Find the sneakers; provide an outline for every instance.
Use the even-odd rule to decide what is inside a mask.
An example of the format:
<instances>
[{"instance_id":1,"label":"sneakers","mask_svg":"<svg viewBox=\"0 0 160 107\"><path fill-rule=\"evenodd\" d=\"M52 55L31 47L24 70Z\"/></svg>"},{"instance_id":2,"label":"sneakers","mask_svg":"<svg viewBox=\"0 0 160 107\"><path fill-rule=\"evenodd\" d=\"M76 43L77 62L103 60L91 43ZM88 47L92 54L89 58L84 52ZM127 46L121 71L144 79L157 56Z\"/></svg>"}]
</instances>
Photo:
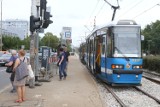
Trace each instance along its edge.
<instances>
[{"instance_id":1,"label":"sneakers","mask_svg":"<svg viewBox=\"0 0 160 107\"><path fill-rule=\"evenodd\" d=\"M63 79L66 80L66 76L65 75Z\"/></svg>"},{"instance_id":2,"label":"sneakers","mask_svg":"<svg viewBox=\"0 0 160 107\"><path fill-rule=\"evenodd\" d=\"M16 92L16 89L13 89L9 92L14 93Z\"/></svg>"}]
</instances>

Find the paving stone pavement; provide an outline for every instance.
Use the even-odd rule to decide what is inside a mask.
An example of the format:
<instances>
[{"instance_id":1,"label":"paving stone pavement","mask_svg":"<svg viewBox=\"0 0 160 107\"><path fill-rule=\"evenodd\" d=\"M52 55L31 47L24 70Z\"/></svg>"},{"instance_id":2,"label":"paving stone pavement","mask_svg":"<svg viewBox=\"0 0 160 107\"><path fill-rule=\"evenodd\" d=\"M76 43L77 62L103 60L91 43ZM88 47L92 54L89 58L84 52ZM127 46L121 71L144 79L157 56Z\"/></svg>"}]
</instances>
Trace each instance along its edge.
<instances>
[{"instance_id":1,"label":"paving stone pavement","mask_svg":"<svg viewBox=\"0 0 160 107\"><path fill-rule=\"evenodd\" d=\"M43 82L43 86L36 86L36 87L32 89L27 86L26 87L26 101L22 103L17 103L13 102L17 99L17 94L15 93L10 93L10 91L11 87L0 93L0 107L103 107L103 103L100 98L96 84L93 80L88 72L88 71L85 66L81 64L78 57L76 56L70 56L69 60L69 64L67 73L68 75L66 79L66 80L59 81L59 76L57 70L53 68L51 69L53 72L53 77L52 77L50 82Z\"/></svg>"}]
</instances>

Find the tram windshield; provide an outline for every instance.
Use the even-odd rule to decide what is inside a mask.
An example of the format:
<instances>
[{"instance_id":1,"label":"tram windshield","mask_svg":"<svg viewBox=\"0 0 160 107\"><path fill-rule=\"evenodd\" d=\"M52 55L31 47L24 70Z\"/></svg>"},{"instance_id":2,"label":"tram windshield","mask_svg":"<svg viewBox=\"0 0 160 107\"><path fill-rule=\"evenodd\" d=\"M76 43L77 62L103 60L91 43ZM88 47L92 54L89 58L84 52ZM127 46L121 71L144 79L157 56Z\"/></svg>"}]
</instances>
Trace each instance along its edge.
<instances>
[{"instance_id":1,"label":"tram windshield","mask_svg":"<svg viewBox=\"0 0 160 107\"><path fill-rule=\"evenodd\" d=\"M139 30L134 28L135 29L131 29L133 30L129 32L130 31L126 30L128 31L124 30L125 31L124 33L121 29L120 33L117 29L117 32L114 33L114 47L117 47L114 50L114 57L141 57L141 40ZM127 27L126 29L128 29ZM130 28L129 30L131 30Z\"/></svg>"}]
</instances>

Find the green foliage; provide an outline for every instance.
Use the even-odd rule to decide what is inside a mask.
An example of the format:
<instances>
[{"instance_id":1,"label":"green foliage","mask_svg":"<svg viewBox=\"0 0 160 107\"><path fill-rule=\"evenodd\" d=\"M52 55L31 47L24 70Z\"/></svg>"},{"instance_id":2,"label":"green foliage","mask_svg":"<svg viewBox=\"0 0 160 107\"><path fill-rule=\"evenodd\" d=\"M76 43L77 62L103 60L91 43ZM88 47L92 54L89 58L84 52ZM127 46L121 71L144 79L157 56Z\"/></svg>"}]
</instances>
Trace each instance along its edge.
<instances>
[{"instance_id":1,"label":"green foliage","mask_svg":"<svg viewBox=\"0 0 160 107\"><path fill-rule=\"evenodd\" d=\"M142 35L146 36L145 37L145 39L142 44L143 50L146 52L154 54L160 54L160 41L159 43L160 39L160 22L158 19L156 22L152 23L151 24L146 26L142 31Z\"/></svg>"},{"instance_id":2,"label":"green foliage","mask_svg":"<svg viewBox=\"0 0 160 107\"><path fill-rule=\"evenodd\" d=\"M30 48L30 37L25 38L23 41L22 39L21 45L24 45L26 50L29 50Z\"/></svg>"},{"instance_id":3,"label":"green foliage","mask_svg":"<svg viewBox=\"0 0 160 107\"><path fill-rule=\"evenodd\" d=\"M59 44L59 38L57 36L52 34L53 33L47 32L43 38L41 40L41 46L48 46L52 48L53 50L53 48L56 49Z\"/></svg>"},{"instance_id":4,"label":"green foliage","mask_svg":"<svg viewBox=\"0 0 160 107\"><path fill-rule=\"evenodd\" d=\"M4 35L3 36L2 40L3 44L3 50L14 49L20 49L22 44L23 45L24 45L26 50L29 50L30 48L30 38L29 36L27 37L23 40L22 41L19 37ZM59 38L55 35L51 34L53 33L47 32L43 38L41 39L39 36L39 46L48 46L52 48L53 50L53 48L56 49L59 44Z\"/></svg>"},{"instance_id":5,"label":"green foliage","mask_svg":"<svg viewBox=\"0 0 160 107\"><path fill-rule=\"evenodd\" d=\"M4 35L2 39L3 45L3 50L14 49L16 49L20 47L21 45L21 41L19 37L10 36Z\"/></svg>"},{"instance_id":6,"label":"green foliage","mask_svg":"<svg viewBox=\"0 0 160 107\"><path fill-rule=\"evenodd\" d=\"M160 56L146 56L148 57L144 57L143 60L143 68L148 69L152 71L156 71L160 73Z\"/></svg>"}]
</instances>

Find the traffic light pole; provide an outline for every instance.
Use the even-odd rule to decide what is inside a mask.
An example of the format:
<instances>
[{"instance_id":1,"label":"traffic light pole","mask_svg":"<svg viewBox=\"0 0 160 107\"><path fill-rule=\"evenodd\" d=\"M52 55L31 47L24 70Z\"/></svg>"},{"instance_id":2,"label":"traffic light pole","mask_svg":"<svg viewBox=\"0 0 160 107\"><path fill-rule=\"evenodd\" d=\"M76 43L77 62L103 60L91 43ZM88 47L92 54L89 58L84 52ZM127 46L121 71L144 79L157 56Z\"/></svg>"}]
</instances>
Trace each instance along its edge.
<instances>
[{"instance_id":1,"label":"traffic light pole","mask_svg":"<svg viewBox=\"0 0 160 107\"><path fill-rule=\"evenodd\" d=\"M39 50L39 30L36 30L36 34L37 34L35 37L35 83L38 84L38 74L39 68L38 70L39 66L39 58L38 54ZM37 17L39 17L39 7L37 7Z\"/></svg>"},{"instance_id":2,"label":"traffic light pole","mask_svg":"<svg viewBox=\"0 0 160 107\"><path fill-rule=\"evenodd\" d=\"M32 32L31 30L30 35L30 63L34 73L35 75L35 42L36 32ZM32 0L31 11L31 17L32 15L35 16L36 15L35 10L36 4L36 0ZM29 82L29 86L30 88L34 88L35 86L35 77L34 79L30 79Z\"/></svg>"},{"instance_id":3,"label":"traffic light pole","mask_svg":"<svg viewBox=\"0 0 160 107\"><path fill-rule=\"evenodd\" d=\"M34 48L35 42L34 43L36 35L36 34L32 32L31 31L30 40L30 63L34 73L35 75L35 52L34 54L35 46ZM33 78L34 79L30 79L29 82L29 86L30 88L34 88L35 86L35 79Z\"/></svg>"},{"instance_id":4,"label":"traffic light pole","mask_svg":"<svg viewBox=\"0 0 160 107\"><path fill-rule=\"evenodd\" d=\"M42 28L47 28L49 25L50 24L54 22L51 20L50 21L50 17L52 17L52 16L49 11L48 13L46 10L46 6L47 2L46 0L32 0L31 12L30 21L30 29L31 33L30 38L30 63L34 72L35 76L35 80L30 81L29 83L30 87L34 87L36 85L40 85L42 84L38 84L39 68L39 58L38 54L39 46L39 29Z\"/></svg>"}]
</instances>

